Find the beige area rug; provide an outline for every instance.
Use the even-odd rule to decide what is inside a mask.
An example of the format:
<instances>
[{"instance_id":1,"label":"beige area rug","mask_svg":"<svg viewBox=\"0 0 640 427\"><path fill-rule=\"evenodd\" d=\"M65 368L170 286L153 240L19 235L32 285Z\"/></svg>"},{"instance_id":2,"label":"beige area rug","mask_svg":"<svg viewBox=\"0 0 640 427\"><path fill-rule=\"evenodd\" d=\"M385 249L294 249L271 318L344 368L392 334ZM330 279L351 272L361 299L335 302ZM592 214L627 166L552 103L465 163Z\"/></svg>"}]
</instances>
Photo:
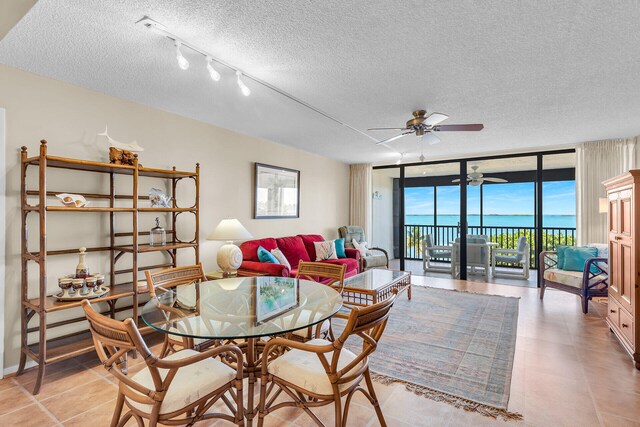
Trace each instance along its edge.
<instances>
[{"instance_id":1,"label":"beige area rug","mask_svg":"<svg viewBox=\"0 0 640 427\"><path fill-rule=\"evenodd\" d=\"M383 383L402 382L412 392L437 401L445 402L469 411L478 412L491 417L512 420L522 418L520 414L507 412L515 348L519 299L515 298L413 286L413 300L408 301L405 293L401 294L392 310L387 327L376 351L370 358L370 366L375 380ZM346 343L353 351L359 343L354 341Z\"/></svg>"}]
</instances>

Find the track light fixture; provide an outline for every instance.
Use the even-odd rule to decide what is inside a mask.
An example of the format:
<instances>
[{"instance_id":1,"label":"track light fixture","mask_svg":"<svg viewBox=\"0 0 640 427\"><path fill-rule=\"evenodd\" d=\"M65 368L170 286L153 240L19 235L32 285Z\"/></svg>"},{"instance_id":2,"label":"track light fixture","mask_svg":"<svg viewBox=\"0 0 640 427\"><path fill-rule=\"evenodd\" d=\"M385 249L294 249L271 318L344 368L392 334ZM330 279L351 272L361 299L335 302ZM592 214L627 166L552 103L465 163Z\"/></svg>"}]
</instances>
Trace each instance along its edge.
<instances>
[{"instance_id":1,"label":"track light fixture","mask_svg":"<svg viewBox=\"0 0 640 427\"><path fill-rule=\"evenodd\" d=\"M241 78L242 74L242 72L238 70L236 73L237 79L237 83L241 91L244 96L249 96L251 92L251 91L244 83Z\"/></svg>"},{"instance_id":2,"label":"track light fixture","mask_svg":"<svg viewBox=\"0 0 640 427\"><path fill-rule=\"evenodd\" d=\"M221 76L219 72L213 68L212 63L212 58L207 56L206 59L207 60L207 64L206 68L211 78L214 82L218 82L220 80Z\"/></svg>"},{"instance_id":3,"label":"track light fixture","mask_svg":"<svg viewBox=\"0 0 640 427\"><path fill-rule=\"evenodd\" d=\"M400 158L396 161L396 165L400 165L402 163L404 156L405 153L403 152L404 153L400 153Z\"/></svg>"},{"instance_id":4,"label":"track light fixture","mask_svg":"<svg viewBox=\"0 0 640 427\"><path fill-rule=\"evenodd\" d=\"M182 43L181 42L176 40L175 44L176 48L176 56L178 63L179 67L183 70L187 70L189 67L189 63L187 59L183 56L181 51L180 49L182 45Z\"/></svg>"}]
</instances>

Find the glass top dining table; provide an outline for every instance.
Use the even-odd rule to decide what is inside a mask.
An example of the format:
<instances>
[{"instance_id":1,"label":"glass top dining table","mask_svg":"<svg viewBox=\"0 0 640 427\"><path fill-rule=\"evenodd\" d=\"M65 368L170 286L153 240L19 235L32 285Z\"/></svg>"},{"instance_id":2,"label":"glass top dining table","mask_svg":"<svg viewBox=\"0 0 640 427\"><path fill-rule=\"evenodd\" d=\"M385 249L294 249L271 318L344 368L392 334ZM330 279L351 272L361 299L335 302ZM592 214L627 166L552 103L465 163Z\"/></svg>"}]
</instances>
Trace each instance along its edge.
<instances>
[{"instance_id":1,"label":"glass top dining table","mask_svg":"<svg viewBox=\"0 0 640 427\"><path fill-rule=\"evenodd\" d=\"M178 336L205 339L231 339L256 338L283 334L315 325L333 316L342 307L342 298L336 290L329 286L306 280L290 278L265 276L228 278L182 285L163 293L160 288L157 296L146 303L142 310L141 316L145 323L156 330Z\"/></svg>"}]
</instances>

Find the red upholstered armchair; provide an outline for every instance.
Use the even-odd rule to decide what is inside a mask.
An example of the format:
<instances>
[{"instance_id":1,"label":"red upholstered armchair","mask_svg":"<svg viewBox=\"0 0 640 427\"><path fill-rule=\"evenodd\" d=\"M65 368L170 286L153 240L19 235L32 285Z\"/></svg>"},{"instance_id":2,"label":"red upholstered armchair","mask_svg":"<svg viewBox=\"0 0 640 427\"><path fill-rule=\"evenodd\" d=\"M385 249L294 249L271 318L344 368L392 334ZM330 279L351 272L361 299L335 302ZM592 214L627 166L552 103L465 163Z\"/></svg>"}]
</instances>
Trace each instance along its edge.
<instances>
[{"instance_id":1,"label":"red upholstered armchair","mask_svg":"<svg viewBox=\"0 0 640 427\"><path fill-rule=\"evenodd\" d=\"M297 272L297 268L300 261L308 262L311 261L316 261L316 253L314 243L326 240L320 235L298 235L278 238L267 238L247 241L239 245L243 255L243 261L240 268L245 271L260 273L272 276L295 277ZM346 264L345 278L353 276L359 272L359 261L360 255L358 251L354 249L344 249L347 257L331 260L321 261L336 264ZM291 266L291 270L282 264L276 264L260 262L257 255L257 251L260 246L270 251L276 248L280 249Z\"/></svg>"}]
</instances>

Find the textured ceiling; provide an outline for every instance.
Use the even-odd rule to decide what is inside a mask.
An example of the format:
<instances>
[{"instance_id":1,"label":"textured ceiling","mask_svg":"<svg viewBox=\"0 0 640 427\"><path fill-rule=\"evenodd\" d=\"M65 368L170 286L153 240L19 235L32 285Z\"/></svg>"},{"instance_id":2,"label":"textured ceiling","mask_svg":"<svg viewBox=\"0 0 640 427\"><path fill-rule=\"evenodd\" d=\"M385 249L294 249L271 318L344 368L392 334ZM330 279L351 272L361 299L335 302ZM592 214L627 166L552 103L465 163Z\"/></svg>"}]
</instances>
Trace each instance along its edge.
<instances>
[{"instance_id":1,"label":"textured ceiling","mask_svg":"<svg viewBox=\"0 0 640 427\"><path fill-rule=\"evenodd\" d=\"M578 142L640 134L640 1L592 0L566 3L554 0L518 1L371 1L345 0L260 2L243 0L209 1L168 1L40 0L17 26L0 42L0 63L89 88L224 127L349 162L394 163L400 150L412 153L408 160L415 160L421 151L414 135L392 144L393 149L378 146L370 139L247 80L253 92L249 98L240 95L231 71L222 69L223 80L214 85L206 74L203 58L184 51L192 66L186 72L177 68L173 46L167 40L133 23L147 15L167 26L173 33L358 129L403 125L417 107L449 114L449 123L485 123L485 129L478 133L440 133L442 143L425 148L427 160L490 153L569 146ZM393 134L378 133L373 136L383 139Z\"/></svg>"}]
</instances>

